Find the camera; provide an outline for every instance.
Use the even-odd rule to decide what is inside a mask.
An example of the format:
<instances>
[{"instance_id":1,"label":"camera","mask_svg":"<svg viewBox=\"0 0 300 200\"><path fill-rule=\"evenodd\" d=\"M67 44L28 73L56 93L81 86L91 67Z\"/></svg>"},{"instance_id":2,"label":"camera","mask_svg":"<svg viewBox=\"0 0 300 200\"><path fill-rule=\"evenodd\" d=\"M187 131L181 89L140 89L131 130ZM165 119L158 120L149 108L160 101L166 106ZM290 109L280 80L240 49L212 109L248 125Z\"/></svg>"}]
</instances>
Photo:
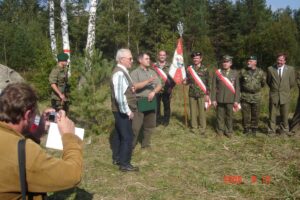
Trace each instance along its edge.
<instances>
[{"instance_id":1,"label":"camera","mask_svg":"<svg viewBox=\"0 0 300 200\"><path fill-rule=\"evenodd\" d=\"M55 112L51 112L49 115L48 120L51 122L55 122L56 121L56 117L57 113Z\"/></svg>"}]
</instances>

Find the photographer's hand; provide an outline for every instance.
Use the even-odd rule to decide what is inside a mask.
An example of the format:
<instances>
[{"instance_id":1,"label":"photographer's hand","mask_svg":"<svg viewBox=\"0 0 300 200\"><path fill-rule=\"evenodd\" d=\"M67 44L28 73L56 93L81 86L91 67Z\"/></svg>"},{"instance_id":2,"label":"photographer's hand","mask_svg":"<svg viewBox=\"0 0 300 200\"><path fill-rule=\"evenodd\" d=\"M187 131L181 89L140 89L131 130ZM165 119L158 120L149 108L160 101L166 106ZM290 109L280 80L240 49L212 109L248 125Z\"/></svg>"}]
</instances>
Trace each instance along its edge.
<instances>
[{"instance_id":1,"label":"photographer's hand","mask_svg":"<svg viewBox=\"0 0 300 200\"><path fill-rule=\"evenodd\" d=\"M75 127L74 122L67 117L65 111L61 110L60 110L57 115L57 122L59 130L61 135L68 134L75 134Z\"/></svg>"}]
</instances>

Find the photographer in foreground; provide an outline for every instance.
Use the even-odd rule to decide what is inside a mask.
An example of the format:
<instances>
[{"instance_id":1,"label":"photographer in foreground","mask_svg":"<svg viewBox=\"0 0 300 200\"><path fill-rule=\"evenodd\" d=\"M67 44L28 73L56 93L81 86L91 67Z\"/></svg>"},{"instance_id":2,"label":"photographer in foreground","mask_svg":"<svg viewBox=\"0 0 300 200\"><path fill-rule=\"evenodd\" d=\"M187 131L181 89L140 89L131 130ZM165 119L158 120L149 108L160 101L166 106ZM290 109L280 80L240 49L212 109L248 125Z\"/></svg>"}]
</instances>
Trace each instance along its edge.
<instances>
[{"instance_id":1,"label":"photographer in foreground","mask_svg":"<svg viewBox=\"0 0 300 200\"><path fill-rule=\"evenodd\" d=\"M2 92L0 96L0 175L0 199L21 199L21 185L18 160L22 152L18 156L19 141L29 137L34 138L39 138L48 123L48 117L49 113L55 111L52 109L48 109L41 115L39 126L35 129L32 128L37 115L37 97L33 89L28 85L24 83L15 83L7 86ZM62 137L63 149L62 158L56 158L49 155L35 142L30 139L25 140L25 167L26 195L27 199L43 199L46 192L62 190L73 187L79 183L81 179L82 169L82 141L74 134L75 130L74 123L66 116L64 111L60 111L57 115L57 123Z\"/></svg>"}]
</instances>

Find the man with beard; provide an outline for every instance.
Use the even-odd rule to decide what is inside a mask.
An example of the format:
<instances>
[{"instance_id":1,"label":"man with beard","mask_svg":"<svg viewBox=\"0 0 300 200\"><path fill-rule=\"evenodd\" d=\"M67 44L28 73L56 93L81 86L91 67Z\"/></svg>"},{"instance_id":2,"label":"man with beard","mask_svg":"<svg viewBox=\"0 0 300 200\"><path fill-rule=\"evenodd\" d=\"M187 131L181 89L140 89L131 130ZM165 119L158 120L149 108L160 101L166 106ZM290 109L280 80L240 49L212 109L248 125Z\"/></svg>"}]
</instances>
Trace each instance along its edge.
<instances>
[{"instance_id":1,"label":"man with beard","mask_svg":"<svg viewBox=\"0 0 300 200\"><path fill-rule=\"evenodd\" d=\"M261 90L265 84L265 76L264 71L257 67L257 60L256 56L249 56L247 63L247 67L241 70L240 77L241 97L242 117L243 121L244 133L248 135L255 135L257 131L258 127L260 109L261 99Z\"/></svg>"},{"instance_id":2,"label":"man with beard","mask_svg":"<svg viewBox=\"0 0 300 200\"><path fill-rule=\"evenodd\" d=\"M24 144L24 139L30 135L35 135L32 137L40 137L41 133L45 131L45 128L48 123L47 119L49 115L55 109L48 109L42 114L41 119L37 128L32 128L37 115L38 106L37 103L37 96L33 89L28 85L24 83L15 83L7 86L2 92L0 96L0 158L1 162L0 169L0 199L21 199L22 193L22 189L27 199L41 200L46 194L46 192L50 192L62 190L74 187L79 183L81 179L83 159L82 158L82 142L80 138L75 135L75 127L73 122L66 116L64 111L60 111L57 115L57 123L62 139L63 147L62 158L56 158L49 155L36 143L30 139L26 139ZM26 178L21 180L25 183L25 187L21 189L21 185L20 176ZM24 168L23 176L18 173ZM25 162L17 161L23 157ZM20 145L22 142L24 146ZM20 151L18 155L18 148ZM21 156L23 154L26 156Z\"/></svg>"}]
</instances>

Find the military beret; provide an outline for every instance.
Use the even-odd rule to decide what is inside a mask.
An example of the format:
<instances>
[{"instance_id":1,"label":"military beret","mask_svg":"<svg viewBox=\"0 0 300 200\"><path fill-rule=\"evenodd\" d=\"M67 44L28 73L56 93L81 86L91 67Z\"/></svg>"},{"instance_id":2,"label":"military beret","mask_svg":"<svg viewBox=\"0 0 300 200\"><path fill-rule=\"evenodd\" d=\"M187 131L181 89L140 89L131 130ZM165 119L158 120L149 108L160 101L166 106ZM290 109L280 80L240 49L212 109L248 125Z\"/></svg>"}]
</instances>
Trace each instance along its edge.
<instances>
[{"instance_id":1,"label":"military beret","mask_svg":"<svg viewBox=\"0 0 300 200\"><path fill-rule=\"evenodd\" d=\"M60 61L67 61L69 57L68 54L64 53L61 53L57 55L57 60Z\"/></svg>"},{"instance_id":2,"label":"military beret","mask_svg":"<svg viewBox=\"0 0 300 200\"><path fill-rule=\"evenodd\" d=\"M223 61L232 61L233 57L228 55L224 55L223 57Z\"/></svg>"},{"instance_id":3,"label":"military beret","mask_svg":"<svg viewBox=\"0 0 300 200\"><path fill-rule=\"evenodd\" d=\"M248 60L257 60L257 57L253 55L251 56L250 57L249 55Z\"/></svg>"}]
</instances>

